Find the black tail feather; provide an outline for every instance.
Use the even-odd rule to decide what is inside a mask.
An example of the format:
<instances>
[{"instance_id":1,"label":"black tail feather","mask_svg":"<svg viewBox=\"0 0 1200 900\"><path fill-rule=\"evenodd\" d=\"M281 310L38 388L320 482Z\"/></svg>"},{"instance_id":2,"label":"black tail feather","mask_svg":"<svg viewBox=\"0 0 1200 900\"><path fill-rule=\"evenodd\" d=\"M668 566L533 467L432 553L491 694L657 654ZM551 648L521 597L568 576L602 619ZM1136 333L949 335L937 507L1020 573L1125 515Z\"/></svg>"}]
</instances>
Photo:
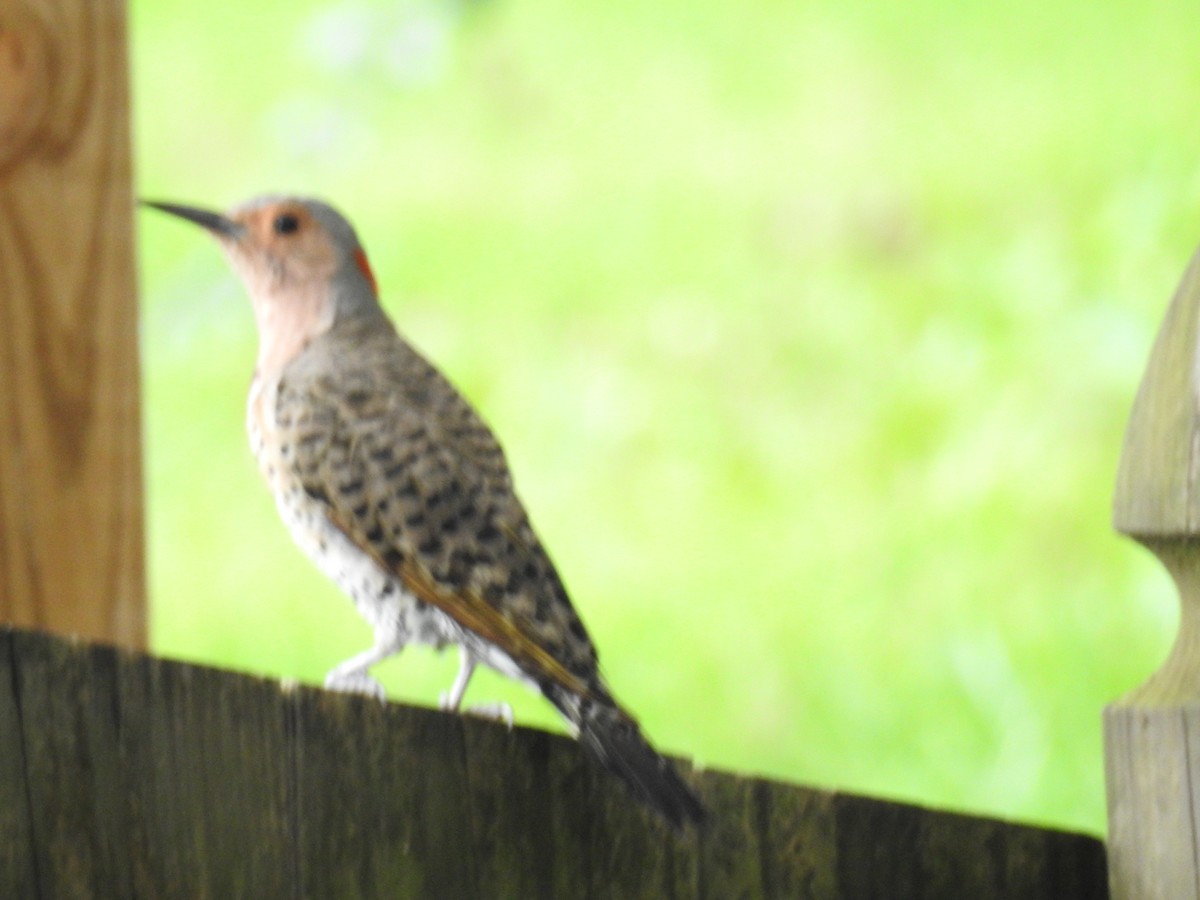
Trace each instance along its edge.
<instances>
[{"instance_id":1,"label":"black tail feather","mask_svg":"<svg viewBox=\"0 0 1200 900\"><path fill-rule=\"evenodd\" d=\"M655 751L643 736L636 722L618 708L584 700L571 717L579 728L579 741L604 767L624 781L636 798L658 814L677 831L681 832L688 826L701 827L707 816L704 806L670 761Z\"/></svg>"}]
</instances>

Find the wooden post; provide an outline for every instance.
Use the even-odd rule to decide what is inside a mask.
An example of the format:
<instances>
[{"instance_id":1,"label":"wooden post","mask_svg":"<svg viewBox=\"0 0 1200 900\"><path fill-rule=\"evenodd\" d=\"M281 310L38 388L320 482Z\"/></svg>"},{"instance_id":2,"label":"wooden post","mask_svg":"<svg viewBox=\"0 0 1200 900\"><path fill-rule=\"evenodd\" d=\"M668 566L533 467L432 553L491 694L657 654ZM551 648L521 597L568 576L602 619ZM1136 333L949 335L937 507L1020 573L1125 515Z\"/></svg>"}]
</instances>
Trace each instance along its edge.
<instances>
[{"instance_id":1,"label":"wooden post","mask_svg":"<svg viewBox=\"0 0 1200 900\"><path fill-rule=\"evenodd\" d=\"M1110 883L1115 900L1198 900L1200 896L1200 692L1200 358L1200 255L1198 251L1177 291L1158 336L1129 421L1118 474L1114 506L1114 527L1149 547L1171 573L1182 600L1180 631L1166 663L1148 681L1104 710L1104 730L1108 808Z\"/></svg>"},{"instance_id":2,"label":"wooden post","mask_svg":"<svg viewBox=\"0 0 1200 900\"><path fill-rule=\"evenodd\" d=\"M131 169L124 4L118 0L4 0L0 8L0 619L138 646L145 642L145 617L136 294L133 258Z\"/></svg>"}]
</instances>

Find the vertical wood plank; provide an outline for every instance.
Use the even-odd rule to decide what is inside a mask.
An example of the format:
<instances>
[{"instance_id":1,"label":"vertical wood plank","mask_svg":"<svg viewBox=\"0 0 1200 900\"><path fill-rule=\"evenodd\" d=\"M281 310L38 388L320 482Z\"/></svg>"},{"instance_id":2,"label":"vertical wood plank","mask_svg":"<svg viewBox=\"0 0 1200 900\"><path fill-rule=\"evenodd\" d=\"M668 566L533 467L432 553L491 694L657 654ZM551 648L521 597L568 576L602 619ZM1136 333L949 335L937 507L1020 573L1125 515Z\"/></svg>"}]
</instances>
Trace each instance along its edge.
<instances>
[{"instance_id":1,"label":"vertical wood plank","mask_svg":"<svg viewBox=\"0 0 1200 900\"><path fill-rule=\"evenodd\" d=\"M835 895L837 849L835 823L835 796L829 792L800 787L775 781L755 780L756 804L759 815L758 826L764 896L817 900Z\"/></svg>"},{"instance_id":2,"label":"vertical wood plank","mask_svg":"<svg viewBox=\"0 0 1200 900\"><path fill-rule=\"evenodd\" d=\"M422 709L383 704L371 698L301 688L294 693L294 739L296 851L300 896L315 898L471 898L477 896L471 837L467 779L460 722L453 716Z\"/></svg>"},{"instance_id":3,"label":"vertical wood plank","mask_svg":"<svg viewBox=\"0 0 1200 900\"><path fill-rule=\"evenodd\" d=\"M709 824L703 837L699 878L703 898L731 897L748 898L767 896L763 868L765 841L770 837L763 834L760 812L755 786L751 781L719 773L706 773L706 795L711 809L720 811Z\"/></svg>"},{"instance_id":4,"label":"vertical wood plank","mask_svg":"<svg viewBox=\"0 0 1200 900\"><path fill-rule=\"evenodd\" d=\"M554 897L668 898L694 896L696 866L694 838L686 838L682 844L665 824L634 800L624 785L589 758L574 740L555 736L551 741L544 783L551 799L553 828L548 838L554 843Z\"/></svg>"},{"instance_id":5,"label":"vertical wood plank","mask_svg":"<svg viewBox=\"0 0 1200 900\"><path fill-rule=\"evenodd\" d=\"M32 828L36 844L35 856L38 891L28 896L122 898L133 897L126 846L129 832L125 786L117 740L118 714L116 707L116 654L113 648L56 640L45 634L14 631L12 641Z\"/></svg>"},{"instance_id":6,"label":"vertical wood plank","mask_svg":"<svg viewBox=\"0 0 1200 900\"><path fill-rule=\"evenodd\" d=\"M888 897L918 897L935 900L934 896L922 892L919 871L920 866L919 843L922 811L914 807L875 803L865 798L838 796L836 804L835 831L837 843L836 871L839 897L848 900L881 900ZM962 892L954 896L973 896L964 884Z\"/></svg>"},{"instance_id":7,"label":"vertical wood plank","mask_svg":"<svg viewBox=\"0 0 1200 900\"><path fill-rule=\"evenodd\" d=\"M137 646L144 645L145 631L138 362L125 16L122 0L8 0L0 9L0 620L46 628Z\"/></svg>"},{"instance_id":8,"label":"vertical wood plank","mask_svg":"<svg viewBox=\"0 0 1200 900\"><path fill-rule=\"evenodd\" d=\"M466 749L473 839L481 896L536 898L585 897L664 898L697 896L700 843L694 834L680 840L632 798L624 787L593 764L574 740L525 728L503 729L492 723L466 717L462 722Z\"/></svg>"},{"instance_id":9,"label":"vertical wood plank","mask_svg":"<svg viewBox=\"0 0 1200 900\"><path fill-rule=\"evenodd\" d=\"M278 683L142 656L123 657L118 673L120 717L120 755L125 779L126 802L132 811L127 845L121 849L130 859L134 896L166 900L199 897L232 898L295 897L294 848L290 810L290 739L286 700Z\"/></svg>"},{"instance_id":10,"label":"vertical wood plank","mask_svg":"<svg viewBox=\"0 0 1200 900\"><path fill-rule=\"evenodd\" d=\"M11 630L0 627L0 897L31 897L37 894L34 839L32 829L19 704L16 689L16 676Z\"/></svg>"},{"instance_id":11,"label":"vertical wood plank","mask_svg":"<svg viewBox=\"0 0 1200 900\"><path fill-rule=\"evenodd\" d=\"M531 900L555 900L553 874L559 861L553 800L547 783L553 736L543 732L499 729L477 719L466 718L463 722L467 775L471 798L472 839L476 854L476 871L482 895L521 897Z\"/></svg>"}]
</instances>

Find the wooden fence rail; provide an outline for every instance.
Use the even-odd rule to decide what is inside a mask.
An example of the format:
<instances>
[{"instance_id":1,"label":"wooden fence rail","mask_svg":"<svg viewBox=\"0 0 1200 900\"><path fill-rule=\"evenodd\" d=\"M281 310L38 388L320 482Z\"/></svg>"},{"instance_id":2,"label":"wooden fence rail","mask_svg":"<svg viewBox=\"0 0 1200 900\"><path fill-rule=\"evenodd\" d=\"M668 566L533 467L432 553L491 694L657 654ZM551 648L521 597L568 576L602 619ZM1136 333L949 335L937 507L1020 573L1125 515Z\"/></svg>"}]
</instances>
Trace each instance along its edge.
<instances>
[{"instance_id":1,"label":"wooden fence rail","mask_svg":"<svg viewBox=\"0 0 1200 900\"><path fill-rule=\"evenodd\" d=\"M1104 847L1094 838L709 771L690 774L715 815L704 835L680 841L632 802L620 785L588 763L572 740L530 730L270 681L29 631L0 630L0 897L229 898L713 897L1093 899L1107 897Z\"/></svg>"}]
</instances>

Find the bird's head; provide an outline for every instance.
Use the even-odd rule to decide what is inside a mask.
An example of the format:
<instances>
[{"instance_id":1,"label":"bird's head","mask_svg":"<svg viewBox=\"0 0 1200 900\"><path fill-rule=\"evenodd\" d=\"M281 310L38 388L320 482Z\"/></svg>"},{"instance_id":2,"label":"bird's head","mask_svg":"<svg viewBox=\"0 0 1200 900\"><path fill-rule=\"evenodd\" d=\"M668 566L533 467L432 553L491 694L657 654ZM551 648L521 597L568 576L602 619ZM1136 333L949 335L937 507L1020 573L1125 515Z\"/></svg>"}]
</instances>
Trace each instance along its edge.
<instances>
[{"instance_id":1,"label":"bird's head","mask_svg":"<svg viewBox=\"0 0 1200 900\"><path fill-rule=\"evenodd\" d=\"M329 330L337 321L357 315L380 313L375 279L354 229L338 211L322 201L306 198L270 195L248 201L223 214L191 206L146 200L143 204L202 226L215 237L250 295L260 336L260 368L281 368L314 338Z\"/></svg>"}]
</instances>

